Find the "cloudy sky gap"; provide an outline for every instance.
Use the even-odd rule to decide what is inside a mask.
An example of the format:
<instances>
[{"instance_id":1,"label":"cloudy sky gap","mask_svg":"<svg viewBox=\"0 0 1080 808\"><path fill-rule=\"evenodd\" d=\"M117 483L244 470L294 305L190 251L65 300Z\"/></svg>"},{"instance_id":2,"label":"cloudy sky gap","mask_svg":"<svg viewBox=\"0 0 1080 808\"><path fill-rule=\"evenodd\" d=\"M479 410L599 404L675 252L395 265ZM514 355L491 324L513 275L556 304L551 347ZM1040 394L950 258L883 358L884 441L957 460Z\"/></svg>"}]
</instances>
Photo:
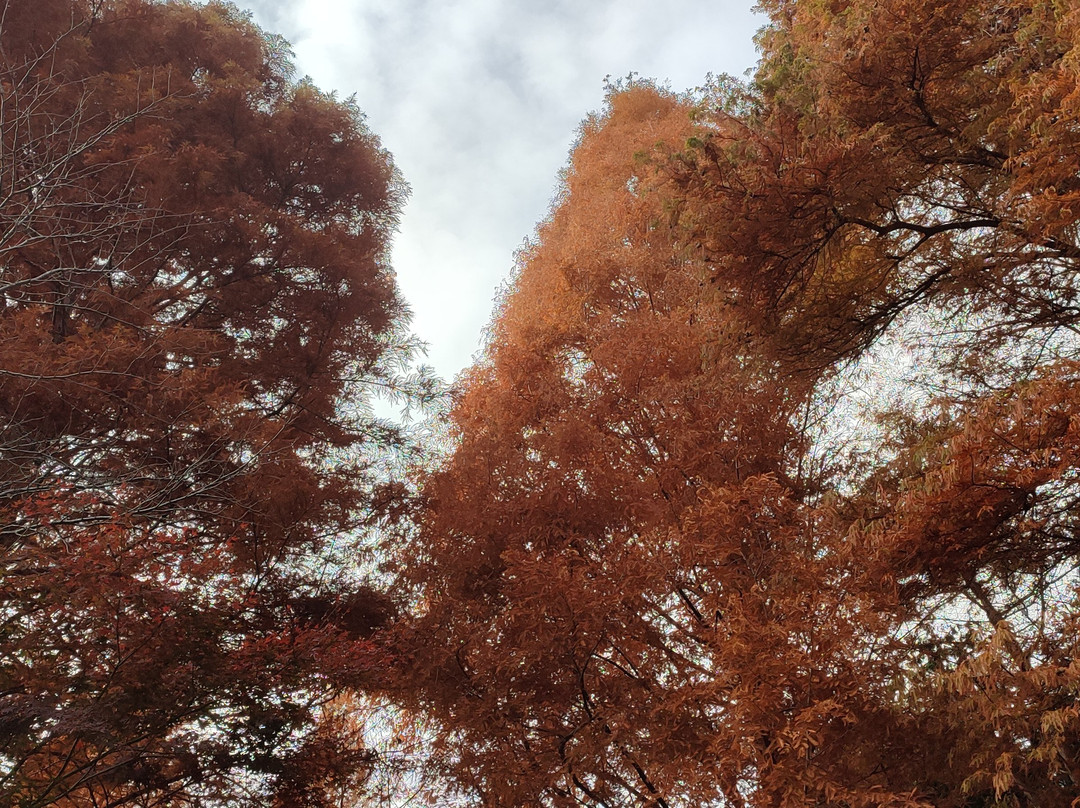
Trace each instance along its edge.
<instances>
[{"instance_id":1,"label":"cloudy sky gap","mask_svg":"<svg viewBox=\"0 0 1080 808\"><path fill-rule=\"evenodd\" d=\"M403 294L414 312L413 330L429 345L428 363L448 381L471 362L491 313L495 294L512 269L514 252L546 213L580 121L602 103L605 76L623 77L632 71L682 90L702 84L708 72L741 74L757 60L752 37L764 21L742 2L673 0L658 5L640 0L550 1L472 0L250 0L256 22L270 32L283 34L293 45L300 74L309 74L320 88L355 98L413 189L392 254Z\"/></svg>"}]
</instances>

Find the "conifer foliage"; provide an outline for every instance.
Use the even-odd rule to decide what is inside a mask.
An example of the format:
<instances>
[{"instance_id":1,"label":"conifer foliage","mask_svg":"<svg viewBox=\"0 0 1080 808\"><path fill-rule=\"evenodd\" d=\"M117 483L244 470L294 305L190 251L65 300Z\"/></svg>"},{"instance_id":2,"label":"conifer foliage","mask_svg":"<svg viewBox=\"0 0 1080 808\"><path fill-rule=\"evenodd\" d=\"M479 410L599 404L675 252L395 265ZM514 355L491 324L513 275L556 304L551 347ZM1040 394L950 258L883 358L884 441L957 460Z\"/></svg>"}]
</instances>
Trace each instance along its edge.
<instances>
[{"instance_id":1,"label":"conifer foliage","mask_svg":"<svg viewBox=\"0 0 1080 808\"><path fill-rule=\"evenodd\" d=\"M1080 796L1080 671L1077 667L1080 432L1078 298L1080 187L1080 18L1073 4L970 0L770 0L759 71L750 85L722 79L690 100L636 82L612 92L604 113L586 122L557 205L523 258L483 361L467 377L452 417L457 451L426 483L427 503L408 563L424 607L401 640L418 661L411 700L440 718L447 767L476 804L573 806L1071 806Z\"/></svg>"},{"instance_id":2,"label":"conifer foliage","mask_svg":"<svg viewBox=\"0 0 1080 808\"><path fill-rule=\"evenodd\" d=\"M0 11L0 803L12 806L317 805L361 779L370 754L326 702L379 677L387 656L371 638L393 611L386 598L341 576L355 534L394 502L393 490L376 487L373 463L401 437L371 417L366 402L372 388L403 389L398 369L410 350L386 254L405 188L357 109L291 77L287 50L230 5L138 0L5 0Z\"/></svg>"}]
</instances>

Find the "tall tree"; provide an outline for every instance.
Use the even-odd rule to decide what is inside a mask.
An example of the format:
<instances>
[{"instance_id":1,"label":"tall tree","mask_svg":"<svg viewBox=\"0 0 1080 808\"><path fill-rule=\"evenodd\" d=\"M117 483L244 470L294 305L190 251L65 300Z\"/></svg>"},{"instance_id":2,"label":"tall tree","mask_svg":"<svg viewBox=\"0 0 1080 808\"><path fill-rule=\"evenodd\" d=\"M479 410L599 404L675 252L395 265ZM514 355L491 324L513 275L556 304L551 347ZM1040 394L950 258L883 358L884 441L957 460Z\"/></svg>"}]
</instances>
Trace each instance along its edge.
<instances>
[{"instance_id":1,"label":"tall tree","mask_svg":"<svg viewBox=\"0 0 1080 808\"><path fill-rule=\"evenodd\" d=\"M345 574L360 532L396 501L393 488L379 484L378 462L402 437L371 415L372 391L406 392L417 386L401 375L411 347L386 252L405 187L357 108L291 78L287 48L229 5L137 0L7 0L0 5L0 705L0 801L7 805L313 805L360 777L370 753L325 704L337 694L378 678L386 656L370 638L393 609L387 599Z\"/></svg>"},{"instance_id":2,"label":"tall tree","mask_svg":"<svg viewBox=\"0 0 1080 808\"><path fill-rule=\"evenodd\" d=\"M428 506L409 560L425 609L401 641L423 662L415 701L431 708L444 724L451 768L466 790L488 805L1072 805L1080 794L1080 711L1076 665L1078 455L1076 308L1078 15L1067 3L769 2L761 65L752 86L721 80L691 103L639 86L612 95L607 112L586 124L556 210L523 260L484 360L467 380L452 419L460 444L444 468L427 479ZM905 354L914 358L906 370L878 358Z\"/></svg>"},{"instance_id":3,"label":"tall tree","mask_svg":"<svg viewBox=\"0 0 1080 808\"><path fill-rule=\"evenodd\" d=\"M673 225L677 213L660 193L670 172L648 157L657 142L682 143L694 130L685 104L643 85L613 96L608 114L586 124L559 207L523 261L516 284L498 319L487 362L474 369L453 417L461 442L449 464L428 482L429 512L420 534L414 577L425 585L425 613L413 628L424 702L448 725L457 775L489 805L743 804L764 795L842 794L835 751L821 758L811 752L850 731L854 717L876 722L889 670L856 654L873 635L855 616L863 596L841 586L846 559L834 546L842 532L828 512L808 502L796 459L808 449L797 423L811 388L753 337L760 318L711 282L711 267Z\"/></svg>"}]
</instances>

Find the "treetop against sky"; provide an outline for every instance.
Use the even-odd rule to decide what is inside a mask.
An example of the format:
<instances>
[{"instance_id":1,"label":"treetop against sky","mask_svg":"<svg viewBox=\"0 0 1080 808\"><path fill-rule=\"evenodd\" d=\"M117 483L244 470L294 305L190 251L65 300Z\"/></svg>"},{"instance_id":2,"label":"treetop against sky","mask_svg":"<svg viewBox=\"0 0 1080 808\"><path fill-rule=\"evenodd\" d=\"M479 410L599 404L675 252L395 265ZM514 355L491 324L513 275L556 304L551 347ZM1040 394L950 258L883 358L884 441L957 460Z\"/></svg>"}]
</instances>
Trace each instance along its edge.
<instances>
[{"instance_id":1,"label":"treetop against sky","mask_svg":"<svg viewBox=\"0 0 1080 808\"><path fill-rule=\"evenodd\" d=\"M446 399L438 449L372 413L373 390L429 400L390 257L406 194L405 179L360 109L295 77L285 45L232 6L121 0L7 0L0 24L0 656L0 801L17 807L262 806L308 808L431 800L476 806L1070 807L1080 795L1077 563L1080 449L1078 269L1080 15L1068 4L896 0L764 3L759 64L752 79L715 78L690 95L637 78L609 83L602 107L584 121L550 209L518 256L481 352ZM452 141L430 151L452 162Z\"/></svg>"}]
</instances>

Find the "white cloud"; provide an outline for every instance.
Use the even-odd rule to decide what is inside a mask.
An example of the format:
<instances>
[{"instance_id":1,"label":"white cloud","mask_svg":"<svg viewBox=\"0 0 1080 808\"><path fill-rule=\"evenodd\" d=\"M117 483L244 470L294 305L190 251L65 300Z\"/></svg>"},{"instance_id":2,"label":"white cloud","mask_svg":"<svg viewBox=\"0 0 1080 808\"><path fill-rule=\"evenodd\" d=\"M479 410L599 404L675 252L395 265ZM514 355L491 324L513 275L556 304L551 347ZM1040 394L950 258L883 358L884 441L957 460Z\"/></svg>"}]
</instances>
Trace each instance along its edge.
<instances>
[{"instance_id":1,"label":"white cloud","mask_svg":"<svg viewBox=\"0 0 1080 808\"><path fill-rule=\"evenodd\" d=\"M756 59L751 38L762 21L741 4L671 0L662 7L640 0L556 0L545 2L498 0L305 0L299 3L256 0L255 19L268 30L283 34L294 44L298 67L321 87L356 97L372 128L391 152L413 190L392 255L401 287L415 314L414 328L430 345L430 362L449 379L470 362L492 310L494 294L513 266L513 253L545 213L579 121L602 103L604 76L620 77L632 72L670 82L674 90L700 85L708 72L743 73Z\"/></svg>"}]
</instances>

